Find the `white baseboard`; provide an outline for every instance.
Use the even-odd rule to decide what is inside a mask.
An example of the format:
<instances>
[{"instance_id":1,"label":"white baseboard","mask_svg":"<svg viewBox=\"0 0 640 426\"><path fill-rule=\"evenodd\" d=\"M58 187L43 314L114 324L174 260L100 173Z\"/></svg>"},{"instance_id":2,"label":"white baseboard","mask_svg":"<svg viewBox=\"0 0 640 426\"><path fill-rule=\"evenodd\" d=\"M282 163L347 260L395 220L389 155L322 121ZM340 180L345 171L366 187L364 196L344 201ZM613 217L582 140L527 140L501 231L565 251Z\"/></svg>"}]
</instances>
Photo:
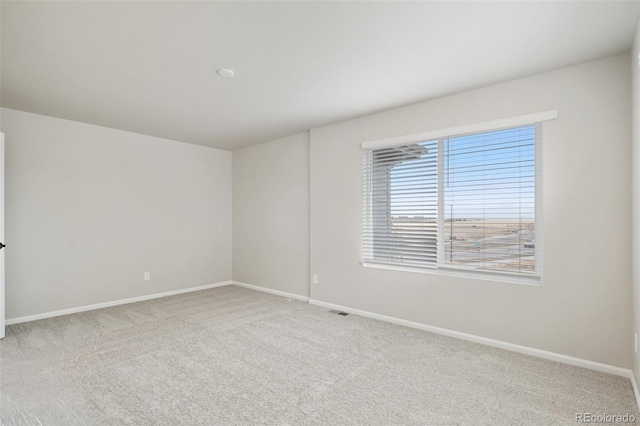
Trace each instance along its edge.
<instances>
[{"instance_id":1,"label":"white baseboard","mask_svg":"<svg viewBox=\"0 0 640 426\"><path fill-rule=\"evenodd\" d=\"M5 324L8 325L16 324L54 317L104 308L138 302L153 299L176 295L191 292L230 285L234 282L226 281L217 283L194 287L164 292L124 299L83 306L38 314L14 318L6 320Z\"/></svg>"},{"instance_id":2,"label":"white baseboard","mask_svg":"<svg viewBox=\"0 0 640 426\"><path fill-rule=\"evenodd\" d=\"M297 300L308 302L310 297L287 292L272 289L264 287L258 286L236 281L233 281L233 284L242 287L272 294Z\"/></svg>"},{"instance_id":3,"label":"white baseboard","mask_svg":"<svg viewBox=\"0 0 640 426\"><path fill-rule=\"evenodd\" d=\"M338 310L362 316L439 334L503 349L549 360L606 373L624 377L634 380L631 370L606 364L578 358L556 353L497 340L446 329L379 314L320 301L311 298L308 303L315 305L331 309Z\"/></svg>"},{"instance_id":4,"label":"white baseboard","mask_svg":"<svg viewBox=\"0 0 640 426\"><path fill-rule=\"evenodd\" d=\"M638 388L634 373L630 369L630 380L631 380L634 393L637 405L639 410L640 410L640 392Z\"/></svg>"}]
</instances>

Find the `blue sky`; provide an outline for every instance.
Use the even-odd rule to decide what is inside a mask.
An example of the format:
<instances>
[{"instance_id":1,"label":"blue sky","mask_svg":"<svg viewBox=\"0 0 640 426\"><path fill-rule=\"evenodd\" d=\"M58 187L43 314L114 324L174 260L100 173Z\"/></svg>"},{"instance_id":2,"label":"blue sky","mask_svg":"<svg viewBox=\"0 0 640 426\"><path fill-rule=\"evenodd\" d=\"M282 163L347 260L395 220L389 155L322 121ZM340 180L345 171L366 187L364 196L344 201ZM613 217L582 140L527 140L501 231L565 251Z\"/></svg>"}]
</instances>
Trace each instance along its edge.
<instances>
[{"instance_id":1,"label":"blue sky","mask_svg":"<svg viewBox=\"0 0 640 426\"><path fill-rule=\"evenodd\" d=\"M535 145L535 125L443 139L443 173L445 217L450 219L452 207L454 218L508 219L523 218L534 219L535 209ZM437 205L436 182L435 176L424 176L412 190L431 191L426 195L409 195L403 186L407 181L407 174L421 163L433 162L431 170L436 171L437 149L437 141L427 141L419 143L430 150L419 159L407 161L394 167L391 173L392 180L391 187L392 216L423 216L436 218L433 207ZM411 207L417 201L420 207Z\"/></svg>"}]
</instances>

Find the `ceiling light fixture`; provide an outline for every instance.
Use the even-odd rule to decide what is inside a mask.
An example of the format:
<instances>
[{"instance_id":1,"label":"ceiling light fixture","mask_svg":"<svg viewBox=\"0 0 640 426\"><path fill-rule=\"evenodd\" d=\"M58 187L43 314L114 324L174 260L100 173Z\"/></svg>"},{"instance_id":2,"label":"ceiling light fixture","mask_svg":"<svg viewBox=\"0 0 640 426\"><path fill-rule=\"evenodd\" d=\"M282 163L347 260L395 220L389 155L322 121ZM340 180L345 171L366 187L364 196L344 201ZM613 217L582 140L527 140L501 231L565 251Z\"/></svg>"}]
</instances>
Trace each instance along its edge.
<instances>
[{"instance_id":1,"label":"ceiling light fixture","mask_svg":"<svg viewBox=\"0 0 640 426\"><path fill-rule=\"evenodd\" d=\"M234 76L235 74L235 72L233 70L225 68L221 68L216 71L218 75L224 78L229 78Z\"/></svg>"}]
</instances>

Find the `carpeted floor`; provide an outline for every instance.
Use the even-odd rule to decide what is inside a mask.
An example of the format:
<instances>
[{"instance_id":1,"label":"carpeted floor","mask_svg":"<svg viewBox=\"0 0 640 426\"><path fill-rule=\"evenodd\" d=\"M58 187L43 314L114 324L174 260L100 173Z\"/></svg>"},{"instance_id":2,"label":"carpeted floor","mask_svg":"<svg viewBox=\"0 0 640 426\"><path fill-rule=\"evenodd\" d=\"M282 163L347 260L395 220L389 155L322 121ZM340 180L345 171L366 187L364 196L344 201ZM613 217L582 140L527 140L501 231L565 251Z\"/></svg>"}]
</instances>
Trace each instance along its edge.
<instances>
[{"instance_id":1,"label":"carpeted floor","mask_svg":"<svg viewBox=\"0 0 640 426\"><path fill-rule=\"evenodd\" d=\"M229 286L198 292L11 326L5 339L0 341L1 369L1 419L3 425L265 425L557 425L575 424L575 412L620 414L631 413L640 419L629 380L361 317L335 315L322 308L234 286Z\"/></svg>"}]
</instances>

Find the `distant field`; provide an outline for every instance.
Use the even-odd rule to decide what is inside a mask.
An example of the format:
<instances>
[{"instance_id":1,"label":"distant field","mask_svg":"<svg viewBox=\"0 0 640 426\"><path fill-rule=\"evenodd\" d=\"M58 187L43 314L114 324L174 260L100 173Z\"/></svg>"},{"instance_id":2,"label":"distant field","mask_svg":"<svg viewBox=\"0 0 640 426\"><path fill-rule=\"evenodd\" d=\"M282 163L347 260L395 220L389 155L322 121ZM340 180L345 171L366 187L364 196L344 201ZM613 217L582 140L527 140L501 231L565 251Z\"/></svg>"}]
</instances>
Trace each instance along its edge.
<instances>
[{"instance_id":1,"label":"distant field","mask_svg":"<svg viewBox=\"0 0 640 426\"><path fill-rule=\"evenodd\" d=\"M516 272L533 273L535 269L535 249L534 245L535 229L535 224L533 220L487 219L469 219L463 220L446 221L444 225L444 238L445 244L444 259L445 265L475 269L485 269L509 272ZM400 238L404 235L412 234L412 228L422 227L433 228L435 234L438 224L433 220L409 218L398 218L393 221L394 232Z\"/></svg>"}]
</instances>

